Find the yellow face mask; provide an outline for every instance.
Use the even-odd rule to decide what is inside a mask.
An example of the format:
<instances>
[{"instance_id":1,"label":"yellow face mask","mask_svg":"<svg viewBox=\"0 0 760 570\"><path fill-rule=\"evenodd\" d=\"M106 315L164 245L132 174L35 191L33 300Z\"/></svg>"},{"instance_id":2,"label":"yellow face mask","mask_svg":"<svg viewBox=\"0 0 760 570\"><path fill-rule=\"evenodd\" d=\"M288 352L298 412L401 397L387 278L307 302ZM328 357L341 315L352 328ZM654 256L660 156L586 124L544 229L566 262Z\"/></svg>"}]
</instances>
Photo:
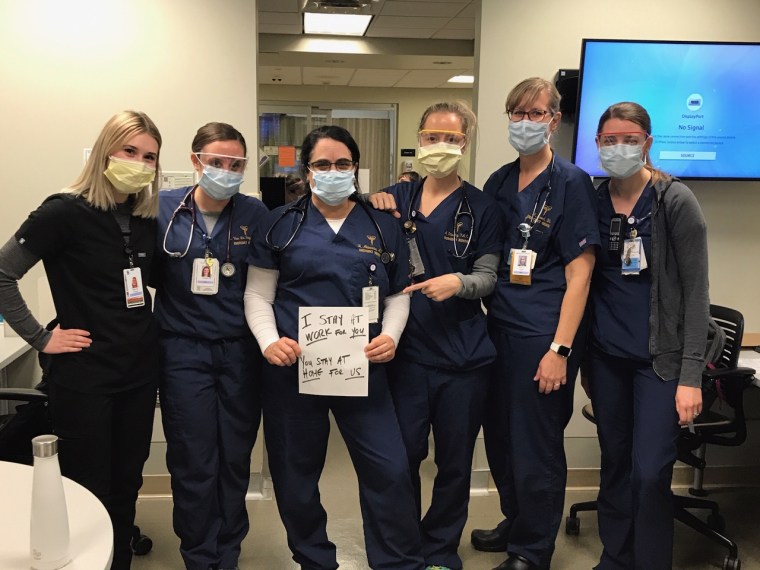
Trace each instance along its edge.
<instances>
[{"instance_id":1,"label":"yellow face mask","mask_svg":"<svg viewBox=\"0 0 760 570\"><path fill-rule=\"evenodd\" d=\"M442 178L448 175L457 168L462 156L462 150L458 145L442 142L419 147L418 161L422 166L426 172L435 178Z\"/></svg>"},{"instance_id":2,"label":"yellow face mask","mask_svg":"<svg viewBox=\"0 0 760 570\"><path fill-rule=\"evenodd\" d=\"M134 194L139 192L154 181L155 175L155 168L148 165L143 162L127 160L111 156L109 159L109 164L104 174L118 192L125 194Z\"/></svg>"}]
</instances>

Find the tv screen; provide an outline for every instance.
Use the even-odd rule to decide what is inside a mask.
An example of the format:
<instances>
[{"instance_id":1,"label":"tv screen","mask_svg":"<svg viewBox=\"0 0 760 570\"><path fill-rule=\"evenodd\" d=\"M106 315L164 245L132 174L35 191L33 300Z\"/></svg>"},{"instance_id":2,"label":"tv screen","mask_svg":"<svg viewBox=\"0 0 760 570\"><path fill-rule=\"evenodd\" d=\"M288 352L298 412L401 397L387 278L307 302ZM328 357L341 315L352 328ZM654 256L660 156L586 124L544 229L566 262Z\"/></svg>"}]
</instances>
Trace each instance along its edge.
<instances>
[{"instance_id":1,"label":"tv screen","mask_svg":"<svg viewBox=\"0 0 760 570\"><path fill-rule=\"evenodd\" d=\"M599 117L609 105L622 101L637 102L647 109L652 121L653 144L650 154L654 166L679 177L689 179L713 179L760 180L760 107L757 103L760 92L760 44L584 39L581 56L578 111L573 150L573 162L593 176L606 176L599 163L595 139Z\"/></svg>"}]
</instances>

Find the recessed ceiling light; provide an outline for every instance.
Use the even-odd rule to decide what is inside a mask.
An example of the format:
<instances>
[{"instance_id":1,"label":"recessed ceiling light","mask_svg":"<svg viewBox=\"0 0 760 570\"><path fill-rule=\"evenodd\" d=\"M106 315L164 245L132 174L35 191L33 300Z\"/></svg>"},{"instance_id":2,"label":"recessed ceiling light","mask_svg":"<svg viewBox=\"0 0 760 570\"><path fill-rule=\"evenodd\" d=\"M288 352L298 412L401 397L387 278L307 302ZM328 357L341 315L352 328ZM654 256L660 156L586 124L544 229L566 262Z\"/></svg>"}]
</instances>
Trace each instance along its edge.
<instances>
[{"instance_id":1,"label":"recessed ceiling light","mask_svg":"<svg viewBox=\"0 0 760 570\"><path fill-rule=\"evenodd\" d=\"M309 34L336 35L363 36L367 29L373 15L333 14L304 12L304 33Z\"/></svg>"},{"instance_id":2,"label":"recessed ceiling light","mask_svg":"<svg viewBox=\"0 0 760 570\"><path fill-rule=\"evenodd\" d=\"M474 83L474 75L458 75L453 77L448 80L449 83L461 83L465 84L469 83L470 84Z\"/></svg>"}]
</instances>

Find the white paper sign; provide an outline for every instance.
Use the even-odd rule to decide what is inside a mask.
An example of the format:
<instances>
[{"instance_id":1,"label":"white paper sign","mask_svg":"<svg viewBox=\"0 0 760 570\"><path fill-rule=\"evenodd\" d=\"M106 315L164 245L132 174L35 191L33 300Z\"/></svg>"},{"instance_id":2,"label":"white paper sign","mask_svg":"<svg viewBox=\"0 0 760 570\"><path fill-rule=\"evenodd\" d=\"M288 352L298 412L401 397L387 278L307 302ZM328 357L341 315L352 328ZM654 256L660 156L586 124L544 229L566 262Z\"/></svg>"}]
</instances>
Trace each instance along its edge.
<instances>
[{"instance_id":1,"label":"white paper sign","mask_svg":"<svg viewBox=\"0 0 760 570\"><path fill-rule=\"evenodd\" d=\"M369 364L364 352L369 336L368 311L366 307L300 307L298 343L302 351L299 361L299 392L304 394L342 396L368 396L368 376Z\"/></svg>"}]
</instances>

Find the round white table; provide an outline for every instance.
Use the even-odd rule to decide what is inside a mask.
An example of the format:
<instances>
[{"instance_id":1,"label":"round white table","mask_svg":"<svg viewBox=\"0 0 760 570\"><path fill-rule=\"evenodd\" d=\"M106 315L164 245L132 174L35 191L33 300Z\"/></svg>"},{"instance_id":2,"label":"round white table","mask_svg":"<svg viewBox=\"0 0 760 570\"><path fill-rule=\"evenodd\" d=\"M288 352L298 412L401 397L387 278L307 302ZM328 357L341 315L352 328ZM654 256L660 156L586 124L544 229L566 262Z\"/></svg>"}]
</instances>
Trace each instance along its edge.
<instances>
[{"instance_id":1,"label":"round white table","mask_svg":"<svg viewBox=\"0 0 760 570\"><path fill-rule=\"evenodd\" d=\"M110 567L113 551L113 533L110 518L102 503L89 491L77 483L64 477L63 481L69 519L71 561L64 570L106 570ZM0 462L0 545L0 570L20 570L29 569L31 565L30 546L30 523L33 468L29 466L5 462Z\"/></svg>"}]
</instances>

